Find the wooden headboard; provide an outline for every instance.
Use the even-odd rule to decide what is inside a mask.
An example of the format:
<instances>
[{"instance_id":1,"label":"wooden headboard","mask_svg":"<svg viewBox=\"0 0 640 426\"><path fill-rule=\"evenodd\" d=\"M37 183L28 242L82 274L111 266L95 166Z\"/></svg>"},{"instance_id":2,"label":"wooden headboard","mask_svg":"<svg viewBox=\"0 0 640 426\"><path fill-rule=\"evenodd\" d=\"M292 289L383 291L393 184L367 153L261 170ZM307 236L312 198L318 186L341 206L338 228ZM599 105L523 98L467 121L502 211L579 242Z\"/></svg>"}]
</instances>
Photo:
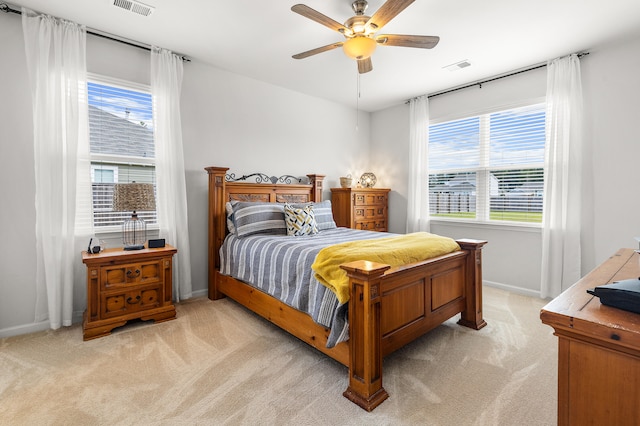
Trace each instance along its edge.
<instances>
[{"instance_id":1,"label":"wooden headboard","mask_svg":"<svg viewBox=\"0 0 640 426\"><path fill-rule=\"evenodd\" d=\"M214 298L214 281L216 277L216 271L220 268L219 251L227 232L225 203L232 200L287 203L322 202L322 195L324 175L311 174L307 175L311 183L305 184L273 183L273 180L268 180L268 183L255 183L227 180L227 172L230 168L218 167L205 167L209 176L208 195L208 264L209 298Z\"/></svg>"}]
</instances>

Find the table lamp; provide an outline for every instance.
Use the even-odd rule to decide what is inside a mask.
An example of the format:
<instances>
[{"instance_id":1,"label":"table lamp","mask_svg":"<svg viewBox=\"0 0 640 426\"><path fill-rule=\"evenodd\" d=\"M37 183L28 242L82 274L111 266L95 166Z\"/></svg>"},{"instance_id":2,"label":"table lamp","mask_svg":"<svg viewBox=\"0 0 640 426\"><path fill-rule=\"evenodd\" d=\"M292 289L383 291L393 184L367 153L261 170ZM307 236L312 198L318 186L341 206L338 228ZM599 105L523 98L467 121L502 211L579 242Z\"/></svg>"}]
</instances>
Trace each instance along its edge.
<instances>
[{"instance_id":1,"label":"table lamp","mask_svg":"<svg viewBox=\"0 0 640 426\"><path fill-rule=\"evenodd\" d=\"M154 211L156 207L155 201L154 188L153 184L131 182L133 183L116 184L114 188L113 201L113 211L132 211L132 218L126 218L123 223L123 236L124 250L136 250L143 249L146 241L146 224L144 220L137 215L137 211Z\"/></svg>"}]
</instances>

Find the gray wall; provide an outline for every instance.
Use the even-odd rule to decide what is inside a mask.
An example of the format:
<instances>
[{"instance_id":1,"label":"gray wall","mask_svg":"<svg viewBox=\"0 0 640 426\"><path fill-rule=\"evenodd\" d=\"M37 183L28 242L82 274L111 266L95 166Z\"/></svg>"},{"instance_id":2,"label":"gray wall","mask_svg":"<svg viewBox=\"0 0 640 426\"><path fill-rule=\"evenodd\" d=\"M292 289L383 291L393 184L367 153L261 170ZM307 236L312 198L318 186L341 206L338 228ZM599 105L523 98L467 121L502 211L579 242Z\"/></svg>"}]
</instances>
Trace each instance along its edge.
<instances>
[{"instance_id":1,"label":"gray wall","mask_svg":"<svg viewBox=\"0 0 640 426\"><path fill-rule=\"evenodd\" d=\"M206 295L206 252L207 176L203 169L207 166L226 166L238 174L260 171L270 175L319 173L327 175L325 197L329 197L329 187L338 185L338 178L348 173L356 177L366 170L374 171L379 179L379 186L393 188L390 198L390 231L404 233L406 217L408 150L408 107L403 104L371 114L361 112L356 121L356 110L243 77L195 61L186 64L181 102L191 246L191 266L195 295ZM587 123L583 241L583 273L608 257L620 247L636 246L640 200L633 188L640 149L634 125L640 121L639 97L640 37L629 41L591 50L592 54L582 60ZM32 116L20 18L0 13L0 77L0 112L3 123L0 142L0 201L0 234L4 238L0 250L0 337L48 328L45 324L34 324L35 287L34 228L35 224ZM435 223L432 231L455 237L487 238L490 242L485 251L484 273L487 283L534 295L539 293L540 261L540 231L535 228L482 226ZM447 117L480 109L489 104L507 105L515 98L531 98L545 95L545 73L543 69L431 100L431 117ZM88 36L88 68L91 72L142 83L149 83L149 54L144 51ZM74 309L78 320L86 305L84 277L79 277L75 288Z\"/></svg>"},{"instance_id":2,"label":"gray wall","mask_svg":"<svg viewBox=\"0 0 640 426\"><path fill-rule=\"evenodd\" d=\"M640 120L640 109L637 104L640 94L640 78L637 71L640 66L640 37L591 49L591 54L581 60L585 115L583 190L582 257L582 273L586 273L613 254L620 247L637 247L634 237L640 236L640 199L635 184L640 154L637 125ZM501 227L488 225L459 224L441 221L432 223L432 232L458 238L463 237L489 240L484 252L483 272L485 283L531 295L539 296L541 259L541 233L539 229L528 227ZM388 179L384 183L393 189L390 199L390 232L403 232L406 220L407 179L409 135L407 128L409 110L408 105L401 104L372 114L371 162L373 171L383 170ZM493 106L509 107L515 102L544 96L546 89L546 68L484 84L481 88L475 87L430 99L430 115L432 119L452 118Z\"/></svg>"},{"instance_id":3,"label":"gray wall","mask_svg":"<svg viewBox=\"0 0 640 426\"><path fill-rule=\"evenodd\" d=\"M185 64L181 104L189 218L191 263L194 294L205 295L207 287L206 236L207 194L207 177L204 166L227 166L238 175L259 171L271 175L325 174L325 199L330 197L329 187L338 186L340 176L350 173L354 176L364 172L369 160L369 114L361 112L358 118L356 110L237 75L195 61ZM13 14L0 14L0 72L3 82L0 86L0 111L3 122L0 145L0 174L3 184L0 188L0 234L4 238L0 248L0 337L48 328L44 323L34 324L35 286L35 205L31 99L27 76L21 20ZM150 83L149 52L88 35L87 67L89 72L146 84ZM79 321L86 306L85 277L80 275L74 285L74 318ZM108 245L120 246L118 235L107 235Z\"/></svg>"}]
</instances>

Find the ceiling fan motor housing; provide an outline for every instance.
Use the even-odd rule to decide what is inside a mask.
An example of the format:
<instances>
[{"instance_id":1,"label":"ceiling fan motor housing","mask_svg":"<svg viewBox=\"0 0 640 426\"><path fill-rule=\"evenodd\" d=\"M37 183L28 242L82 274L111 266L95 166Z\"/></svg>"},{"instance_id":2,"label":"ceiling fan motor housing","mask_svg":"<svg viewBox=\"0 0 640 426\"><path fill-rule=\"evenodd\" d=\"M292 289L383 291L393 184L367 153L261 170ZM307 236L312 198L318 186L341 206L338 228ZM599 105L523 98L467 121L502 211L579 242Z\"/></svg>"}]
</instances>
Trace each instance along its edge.
<instances>
[{"instance_id":1,"label":"ceiling fan motor housing","mask_svg":"<svg viewBox=\"0 0 640 426\"><path fill-rule=\"evenodd\" d=\"M358 15L350 18L346 21L344 25L349 31L343 34L347 37L352 37L360 35L368 36L373 33L372 28L370 28L366 25L370 18L369 16L363 15Z\"/></svg>"},{"instance_id":2,"label":"ceiling fan motor housing","mask_svg":"<svg viewBox=\"0 0 640 426\"><path fill-rule=\"evenodd\" d=\"M365 0L355 0L352 4L352 8L356 15L363 15L366 10L368 7L368 2Z\"/></svg>"}]
</instances>

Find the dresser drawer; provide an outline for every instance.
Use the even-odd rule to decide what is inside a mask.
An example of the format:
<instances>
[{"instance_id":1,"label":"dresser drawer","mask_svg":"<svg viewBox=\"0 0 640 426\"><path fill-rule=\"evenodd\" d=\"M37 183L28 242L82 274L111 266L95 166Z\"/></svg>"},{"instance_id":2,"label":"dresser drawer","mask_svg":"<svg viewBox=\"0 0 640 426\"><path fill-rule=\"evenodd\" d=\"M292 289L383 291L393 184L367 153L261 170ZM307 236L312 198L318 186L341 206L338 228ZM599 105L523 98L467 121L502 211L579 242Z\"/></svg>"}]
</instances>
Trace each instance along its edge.
<instances>
[{"instance_id":1,"label":"dresser drawer","mask_svg":"<svg viewBox=\"0 0 640 426\"><path fill-rule=\"evenodd\" d=\"M101 318L105 319L108 318L117 317L137 312L155 308L160 306L163 299L163 290L161 285L146 287L129 291L117 292L103 292L101 295Z\"/></svg>"},{"instance_id":2,"label":"dresser drawer","mask_svg":"<svg viewBox=\"0 0 640 426\"><path fill-rule=\"evenodd\" d=\"M365 219L369 219L386 218L386 206L364 206L362 207L358 207L354 208L354 218L356 221Z\"/></svg>"},{"instance_id":3,"label":"dresser drawer","mask_svg":"<svg viewBox=\"0 0 640 426\"><path fill-rule=\"evenodd\" d=\"M126 287L133 285L142 285L162 282L162 264L161 260L155 260L151 261L132 264L105 266L101 267L101 290L108 290Z\"/></svg>"},{"instance_id":4,"label":"dresser drawer","mask_svg":"<svg viewBox=\"0 0 640 426\"><path fill-rule=\"evenodd\" d=\"M385 188L332 188L332 211L336 225L340 227L347 227L355 229L361 229L385 232L388 230L388 195L391 189Z\"/></svg>"},{"instance_id":5,"label":"dresser drawer","mask_svg":"<svg viewBox=\"0 0 640 426\"><path fill-rule=\"evenodd\" d=\"M354 193L354 206L373 205L387 205L387 193Z\"/></svg>"},{"instance_id":6,"label":"dresser drawer","mask_svg":"<svg viewBox=\"0 0 640 426\"><path fill-rule=\"evenodd\" d=\"M355 221L355 229L375 231L382 232L387 232L387 227L386 220L371 220Z\"/></svg>"}]
</instances>

